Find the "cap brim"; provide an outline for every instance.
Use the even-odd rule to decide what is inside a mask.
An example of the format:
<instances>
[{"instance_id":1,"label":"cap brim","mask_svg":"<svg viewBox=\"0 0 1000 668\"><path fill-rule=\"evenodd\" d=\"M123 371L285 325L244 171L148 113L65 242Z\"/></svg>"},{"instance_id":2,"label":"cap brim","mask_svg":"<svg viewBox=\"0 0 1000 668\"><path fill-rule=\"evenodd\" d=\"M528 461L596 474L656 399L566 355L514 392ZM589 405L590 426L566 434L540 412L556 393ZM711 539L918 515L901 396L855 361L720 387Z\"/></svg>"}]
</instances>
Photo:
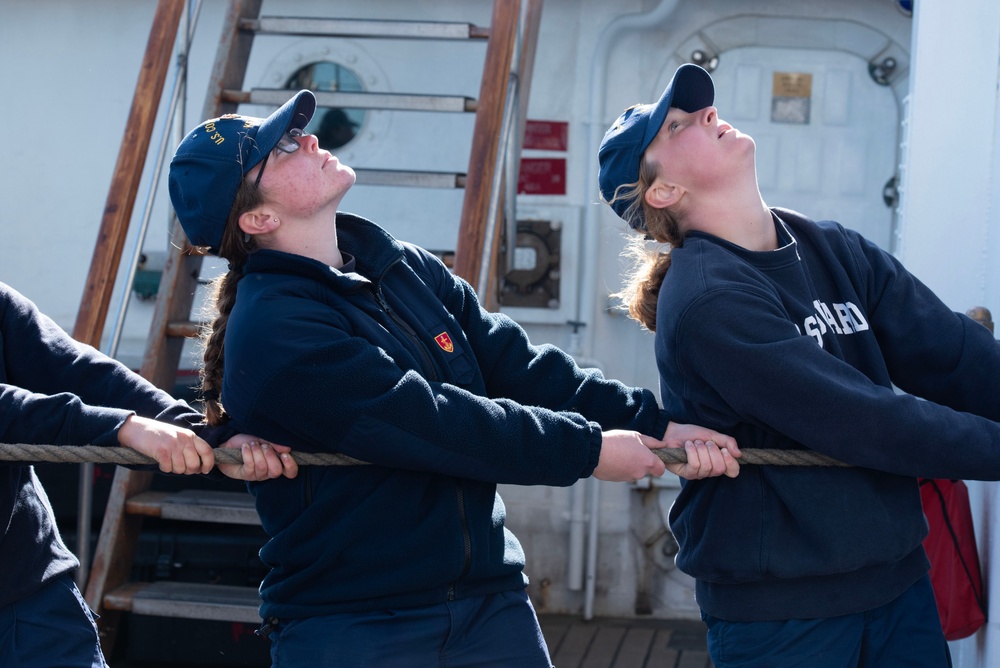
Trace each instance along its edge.
<instances>
[{"instance_id":1,"label":"cap brim","mask_svg":"<svg viewBox=\"0 0 1000 668\"><path fill-rule=\"evenodd\" d=\"M689 63L678 68L651 112L647 125L640 153L646 149L658 133L671 107L678 107L689 114L714 104L714 85L710 74L699 66Z\"/></svg>"},{"instance_id":2,"label":"cap brim","mask_svg":"<svg viewBox=\"0 0 1000 668\"><path fill-rule=\"evenodd\" d=\"M303 129L313 117L316 109L316 98L310 90L301 90L273 113L263 120L257 129L255 140L256 145L259 150L254 152L251 157L246 160L243 167L243 174L247 173L271 152L285 133L293 129Z\"/></svg>"}]
</instances>

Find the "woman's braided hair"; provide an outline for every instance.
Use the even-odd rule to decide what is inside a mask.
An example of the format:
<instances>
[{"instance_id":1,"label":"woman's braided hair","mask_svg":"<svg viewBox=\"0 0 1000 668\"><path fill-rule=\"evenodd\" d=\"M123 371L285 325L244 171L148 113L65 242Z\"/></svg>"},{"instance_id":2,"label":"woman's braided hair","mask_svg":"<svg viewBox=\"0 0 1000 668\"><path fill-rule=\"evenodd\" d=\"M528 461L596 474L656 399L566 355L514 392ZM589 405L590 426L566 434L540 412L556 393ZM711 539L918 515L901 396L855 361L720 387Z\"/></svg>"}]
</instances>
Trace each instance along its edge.
<instances>
[{"instance_id":1,"label":"woman's braided hair","mask_svg":"<svg viewBox=\"0 0 1000 668\"><path fill-rule=\"evenodd\" d=\"M228 320L236 300L237 284L243 276L244 265L250 254L258 247L253 237L242 232L237 221L243 213L264 203L260 190L244 178L237 191L225 228L218 255L229 262L229 270L214 280L210 286L210 296L205 308L210 318L214 314L210 324L203 328L200 334L203 351L203 363L200 375L202 399L208 424L217 425L230 420L221 402L221 395L224 366L224 341Z\"/></svg>"}]
</instances>

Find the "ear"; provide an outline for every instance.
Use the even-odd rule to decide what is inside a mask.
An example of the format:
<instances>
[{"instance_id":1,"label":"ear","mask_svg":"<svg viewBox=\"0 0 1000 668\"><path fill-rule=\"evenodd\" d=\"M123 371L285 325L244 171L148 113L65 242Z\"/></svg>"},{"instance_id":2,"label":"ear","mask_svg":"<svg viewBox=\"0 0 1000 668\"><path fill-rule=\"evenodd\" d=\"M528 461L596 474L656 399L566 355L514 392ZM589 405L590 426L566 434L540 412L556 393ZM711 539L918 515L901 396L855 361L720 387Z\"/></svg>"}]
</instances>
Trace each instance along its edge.
<instances>
[{"instance_id":1,"label":"ear","mask_svg":"<svg viewBox=\"0 0 1000 668\"><path fill-rule=\"evenodd\" d=\"M252 235L268 233L274 231L279 225L274 216L264 212L259 209L242 213L238 220L239 226L244 233Z\"/></svg>"},{"instance_id":2,"label":"ear","mask_svg":"<svg viewBox=\"0 0 1000 668\"><path fill-rule=\"evenodd\" d=\"M653 208L662 209L668 208L674 205L680 200L684 193L683 187L679 185L666 182L660 179L656 179L650 187L645 191L644 198L647 204Z\"/></svg>"}]
</instances>

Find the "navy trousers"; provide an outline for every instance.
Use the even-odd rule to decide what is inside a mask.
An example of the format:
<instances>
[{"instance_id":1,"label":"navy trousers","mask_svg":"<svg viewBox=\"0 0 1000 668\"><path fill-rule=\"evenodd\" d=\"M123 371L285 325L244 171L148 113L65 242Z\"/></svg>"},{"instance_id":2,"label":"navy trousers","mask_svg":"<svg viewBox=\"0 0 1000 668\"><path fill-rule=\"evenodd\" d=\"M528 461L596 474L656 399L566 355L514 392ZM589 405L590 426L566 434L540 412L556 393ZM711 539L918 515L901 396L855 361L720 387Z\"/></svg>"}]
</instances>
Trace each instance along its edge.
<instances>
[{"instance_id":1,"label":"navy trousers","mask_svg":"<svg viewBox=\"0 0 1000 668\"><path fill-rule=\"evenodd\" d=\"M929 577L925 576L892 602L875 609L855 614L823 619L797 619L773 622L729 622L702 614L708 627L708 648L716 668L853 668L950 668L951 662L948 646L944 637Z\"/></svg>"},{"instance_id":2,"label":"navy trousers","mask_svg":"<svg viewBox=\"0 0 1000 668\"><path fill-rule=\"evenodd\" d=\"M21 666L35 668L106 668L94 618L70 574L65 574L49 583L30 596L0 609L0 666Z\"/></svg>"},{"instance_id":3,"label":"navy trousers","mask_svg":"<svg viewBox=\"0 0 1000 668\"><path fill-rule=\"evenodd\" d=\"M449 602L427 607L340 614L277 622L268 636L271 641L272 668L378 667L387 668L419 666L429 668L494 667L551 668L551 660L534 611L525 590Z\"/></svg>"}]
</instances>

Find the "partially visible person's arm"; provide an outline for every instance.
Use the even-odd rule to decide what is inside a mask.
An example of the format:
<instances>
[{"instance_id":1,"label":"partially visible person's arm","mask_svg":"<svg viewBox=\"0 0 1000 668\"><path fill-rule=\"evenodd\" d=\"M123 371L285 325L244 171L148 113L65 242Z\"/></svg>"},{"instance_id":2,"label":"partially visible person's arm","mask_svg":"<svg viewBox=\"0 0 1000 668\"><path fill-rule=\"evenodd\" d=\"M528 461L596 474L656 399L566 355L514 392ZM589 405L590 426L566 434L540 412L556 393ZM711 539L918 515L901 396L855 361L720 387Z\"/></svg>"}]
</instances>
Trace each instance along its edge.
<instances>
[{"instance_id":1,"label":"partially visible person's arm","mask_svg":"<svg viewBox=\"0 0 1000 668\"><path fill-rule=\"evenodd\" d=\"M60 445L124 445L156 459L161 471L177 473L206 473L215 465L209 441L218 442L232 435L233 430L212 430L207 441L196 435L203 416L184 402L176 400L118 362L72 339L29 300L0 282L0 441ZM279 455L289 449L278 446L265 448L252 437L238 434L225 442L222 447L242 447L244 463L219 466L224 475L243 480L261 480L280 475L294 477L297 468L293 459Z\"/></svg>"},{"instance_id":2,"label":"partially visible person's arm","mask_svg":"<svg viewBox=\"0 0 1000 668\"><path fill-rule=\"evenodd\" d=\"M202 415L184 402L175 399L116 361L93 348L75 341L54 322L38 310L33 303L6 285L0 284L0 343L2 347L2 365L0 381L38 395L52 396L67 393L77 396L83 404L93 407L111 407L190 428L202 421Z\"/></svg>"},{"instance_id":3,"label":"partially visible person's arm","mask_svg":"<svg viewBox=\"0 0 1000 668\"><path fill-rule=\"evenodd\" d=\"M133 412L119 408L92 406L83 403L76 395L66 392L48 395L40 394L9 384L0 384L0 440L11 443L67 445L91 445L112 446L118 444L118 431Z\"/></svg>"}]
</instances>

